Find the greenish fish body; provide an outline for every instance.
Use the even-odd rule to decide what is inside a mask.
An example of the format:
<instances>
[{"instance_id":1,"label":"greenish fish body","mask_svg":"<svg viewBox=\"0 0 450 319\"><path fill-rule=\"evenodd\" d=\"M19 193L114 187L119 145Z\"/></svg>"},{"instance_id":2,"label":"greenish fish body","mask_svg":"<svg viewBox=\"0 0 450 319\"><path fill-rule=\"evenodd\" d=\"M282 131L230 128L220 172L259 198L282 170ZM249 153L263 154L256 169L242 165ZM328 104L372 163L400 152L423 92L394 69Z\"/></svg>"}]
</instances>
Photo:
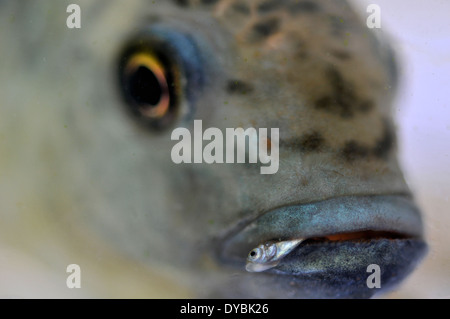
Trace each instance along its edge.
<instances>
[{"instance_id":1,"label":"greenish fish body","mask_svg":"<svg viewBox=\"0 0 450 319\"><path fill-rule=\"evenodd\" d=\"M28 247L25 251L56 252L65 263L63 250L51 249L59 239L92 252L97 247L81 237L104 242L111 250L125 255L130 264L166 270L172 278L200 297L331 298L364 298L393 288L410 273L426 252L421 216L398 164L392 106L398 79L394 53L384 38L374 34L344 1L269 0L167 1L77 1L81 9L81 29L71 29L66 26L68 1L0 1L1 108L0 113L0 185L4 198L0 204L4 230L4 241ZM279 128L279 166L276 174L260 174L261 163L174 163L170 156L175 143L170 134L178 127L193 131L195 120L202 120L203 129L215 128L223 132L228 128ZM289 242L303 239L275 262L256 273L246 270L247 256L252 249L270 242ZM381 267L381 290L367 287L367 267L374 263ZM92 268L97 254L83 255ZM17 239L11 229L21 229ZM41 230L52 228L52 236ZM27 209L16 203L28 203Z\"/></svg>"}]
</instances>

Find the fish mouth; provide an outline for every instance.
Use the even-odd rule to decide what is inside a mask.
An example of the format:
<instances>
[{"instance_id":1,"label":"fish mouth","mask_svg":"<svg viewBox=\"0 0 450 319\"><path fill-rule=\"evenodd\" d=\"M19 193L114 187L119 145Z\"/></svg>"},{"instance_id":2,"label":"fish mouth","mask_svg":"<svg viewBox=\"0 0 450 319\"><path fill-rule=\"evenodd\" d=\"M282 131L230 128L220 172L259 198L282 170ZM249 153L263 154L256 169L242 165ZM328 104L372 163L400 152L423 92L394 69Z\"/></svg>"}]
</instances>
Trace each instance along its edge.
<instances>
[{"instance_id":1,"label":"fish mouth","mask_svg":"<svg viewBox=\"0 0 450 319\"><path fill-rule=\"evenodd\" d=\"M221 260L235 267L240 267L245 273L247 256L256 246L269 242L288 241L300 238L304 240L272 267L259 273L247 273L263 285L272 287L272 293L278 291L280 297L367 298L394 288L413 270L426 253L427 246L423 238L423 227L420 212L409 196L379 195L370 196L345 196L311 203L281 207L268 211L235 231L221 244Z\"/></svg>"}]
</instances>

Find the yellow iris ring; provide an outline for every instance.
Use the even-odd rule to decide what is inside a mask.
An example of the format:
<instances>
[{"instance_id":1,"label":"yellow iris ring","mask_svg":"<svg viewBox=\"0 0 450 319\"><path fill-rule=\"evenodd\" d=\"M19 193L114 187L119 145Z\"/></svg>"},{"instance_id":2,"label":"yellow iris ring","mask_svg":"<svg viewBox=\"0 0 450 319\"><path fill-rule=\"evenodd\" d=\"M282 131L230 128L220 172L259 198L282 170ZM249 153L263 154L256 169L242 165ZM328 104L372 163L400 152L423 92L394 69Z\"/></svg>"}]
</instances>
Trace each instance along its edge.
<instances>
[{"instance_id":1,"label":"yellow iris ring","mask_svg":"<svg viewBox=\"0 0 450 319\"><path fill-rule=\"evenodd\" d=\"M128 76L137 71L140 67L144 67L150 70L155 76L160 86L161 90L161 96L159 102L155 105L150 105L150 107L140 107L139 110L141 114L147 117L152 118L161 118L166 115L169 109L170 103L170 96L169 89L166 76L164 71L165 67L153 56L148 53L138 53L131 57L126 66L125 70L125 74Z\"/></svg>"}]
</instances>

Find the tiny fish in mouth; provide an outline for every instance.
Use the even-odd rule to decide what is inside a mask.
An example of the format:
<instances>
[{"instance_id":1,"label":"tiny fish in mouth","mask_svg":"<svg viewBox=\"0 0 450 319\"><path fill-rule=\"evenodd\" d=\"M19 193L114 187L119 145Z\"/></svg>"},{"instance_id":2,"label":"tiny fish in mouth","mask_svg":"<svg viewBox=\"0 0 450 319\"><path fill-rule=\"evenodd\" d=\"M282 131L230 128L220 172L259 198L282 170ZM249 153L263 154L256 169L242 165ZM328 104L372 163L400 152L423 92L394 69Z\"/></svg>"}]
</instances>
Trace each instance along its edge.
<instances>
[{"instance_id":1,"label":"tiny fish in mouth","mask_svg":"<svg viewBox=\"0 0 450 319\"><path fill-rule=\"evenodd\" d=\"M247 258L246 269L249 272L261 272L272 268L278 265L281 259L286 256L301 243L306 239L300 238L292 240L284 241L277 241L279 242L270 241L260 245L250 251Z\"/></svg>"}]
</instances>

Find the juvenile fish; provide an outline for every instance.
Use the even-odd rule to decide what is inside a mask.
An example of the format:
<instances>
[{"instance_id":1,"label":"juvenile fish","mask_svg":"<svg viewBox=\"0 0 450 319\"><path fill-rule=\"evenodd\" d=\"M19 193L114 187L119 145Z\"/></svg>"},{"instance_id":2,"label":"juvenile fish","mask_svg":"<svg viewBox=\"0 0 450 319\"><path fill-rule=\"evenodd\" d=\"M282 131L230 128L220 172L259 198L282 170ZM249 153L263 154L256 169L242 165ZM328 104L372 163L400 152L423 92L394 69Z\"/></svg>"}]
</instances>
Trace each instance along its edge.
<instances>
[{"instance_id":1,"label":"juvenile fish","mask_svg":"<svg viewBox=\"0 0 450 319\"><path fill-rule=\"evenodd\" d=\"M274 241L270 241L255 248L250 251L247 258L246 270L249 272L261 272L277 266L281 259L287 255L301 243L305 240L301 238L292 240L275 242Z\"/></svg>"}]
</instances>

